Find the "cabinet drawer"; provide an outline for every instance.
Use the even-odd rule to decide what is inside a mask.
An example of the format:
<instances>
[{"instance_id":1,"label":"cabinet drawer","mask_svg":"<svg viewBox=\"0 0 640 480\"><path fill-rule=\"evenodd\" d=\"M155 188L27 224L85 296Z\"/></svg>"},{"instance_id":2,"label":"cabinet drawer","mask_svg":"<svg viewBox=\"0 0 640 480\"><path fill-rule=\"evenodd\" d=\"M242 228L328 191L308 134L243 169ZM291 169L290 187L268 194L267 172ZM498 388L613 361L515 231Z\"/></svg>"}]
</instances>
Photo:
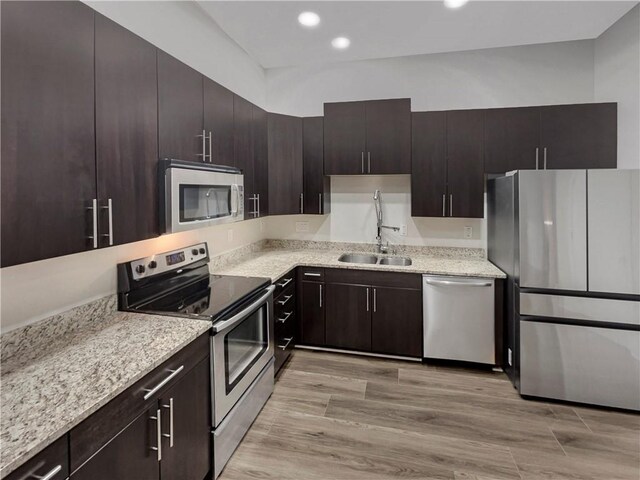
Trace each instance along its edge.
<instances>
[{"instance_id":1,"label":"cabinet drawer","mask_svg":"<svg viewBox=\"0 0 640 480\"><path fill-rule=\"evenodd\" d=\"M29 480L37 478L42 478L50 474L50 480L65 480L69 475L68 452L68 434L64 435L6 477L6 480ZM57 471L57 473L52 472Z\"/></svg>"},{"instance_id":2,"label":"cabinet drawer","mask_svg":"<svg viewBox=\"0 0 640 480\"><path fill-rule=\"evenodd\" d=\"M276 342L275 349L275 367L276 373L283 366L287 359L290 355L294 347L295 343L295 338L292 334L290 337L283 338L280 342Z\"/></svg>"},{"instance_id":3,"label":"cabinet drawer","mask_svg":"<svg viewBox=\"0 0 640 480\"><path fill-rule=\"evenodd\" d=\"M292 287L295 283L295 270L292 270L278 279L278 280L273 283L276 287L273 295L275 300L286 290Z\"/></svg>"},{"instance_id":4,"label":"cabinet drawer","mask_svg":"<svg viewBox=\"0 0 640 480\"><path fill-rule=\"evenodd\" d=\"M294 288L288 288L278 298L274 300L274 318L277 318L287 312L291 311L295 311L296 297L296 293Z\"/></svg>"},{"instance_id":5,"label":"cabinet drawer","mask_svg":"<svg viewBox=\"0 0 640 480\"><path fill-rule=\"evenodd\" d=\"M324 281L325 275L325 269L317 267L298 267L298 281Z\"/></svg>"},{"instance_id":6,"label":"cabinet drawer","mask_svg":"<svg viewBox=\"0 0 640 480\"><path fill-rule=\"evenodd\" d=\"M348 284L371 285L387 287L417 289L421 289L421 275L412 273L404 273L358 270L335 269L325 269L325 281L328 283L343 283Z\"/></svg>"},{"instance_id":7,"label":"cabinet drawer","mask_svg":"<svg viewBox=\"0 0 640 480\"><path fill-rule=\"evenodd\" d=\"M126 390L77 426L71 430L69 439L70 451L70 467L73 472L93 455L99 449L118 434L122 429L152 405L164 391L178 381L203 359L209 357L209 333L205 333L195 340L189 345ZM182 369L152 395L145 400L144 396L150 389L154 389L181 367Z\"/></svg>"}]
</instances>

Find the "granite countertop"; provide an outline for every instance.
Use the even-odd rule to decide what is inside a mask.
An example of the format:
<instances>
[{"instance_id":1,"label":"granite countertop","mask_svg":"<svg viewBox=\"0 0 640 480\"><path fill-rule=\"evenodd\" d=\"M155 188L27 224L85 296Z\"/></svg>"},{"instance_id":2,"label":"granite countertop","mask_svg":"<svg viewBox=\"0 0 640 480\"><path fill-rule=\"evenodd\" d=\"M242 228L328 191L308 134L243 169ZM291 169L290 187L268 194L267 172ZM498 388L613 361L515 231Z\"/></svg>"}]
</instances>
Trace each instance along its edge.
<instances>
[{"instance_id":1,"label":"granite countertop","mask_svg":"<svg viewBox=\"0 0 640 480\"><path fill-rule=\"evenodd\" d=\"M335 268L400 272L426 274L491 278L506 278L506 275L489 261L476 255L456 256L455 251L445 255L413 252L405 252L398 255L409 256L412 260L412 265L408 266L377 265L347 263L338 261L339 256L346 251L342 249L284 248L269 248L238 257L233 262L213 268L215 274L266 277L276 280L296 266L328 267Z\"/></svg>"},{"instance_id":2,"label":"granite countertop","mask_svg":"<svg viewBox=\"0 0 640 480\"><path fill-rule=\"evenodd\" d=\"M25 328L2 335L2 365L0 401L1 408L0 419L0 474L2 478L78 424L209 329L211 323L199 320L115 311L115 296L83 306Z\"/></svg>"}]
</instances>

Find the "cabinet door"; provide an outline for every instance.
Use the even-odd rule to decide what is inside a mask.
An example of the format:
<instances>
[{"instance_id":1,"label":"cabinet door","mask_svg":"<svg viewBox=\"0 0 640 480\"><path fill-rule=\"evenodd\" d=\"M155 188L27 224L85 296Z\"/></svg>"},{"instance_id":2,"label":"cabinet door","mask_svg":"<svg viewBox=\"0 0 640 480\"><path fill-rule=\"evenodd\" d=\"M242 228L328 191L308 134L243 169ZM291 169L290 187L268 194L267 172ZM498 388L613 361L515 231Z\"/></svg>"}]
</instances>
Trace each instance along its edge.
<instances>
[{"instance_id":1,"label":"cabinet door","mask_svg":"<svg viewBox=\"0 0 640 480\"><path fill-rule=\"evenodd\" d=\"M158 236L158 202L157 198L158 132L156 48L150 44L114 22L96 12L95 17L95 84L96 126L96 160L98 197L104 207L110 198L112 202L112 232L108 220L108 210L100 209L100 246L110 246L110 236L113 244L124 244Z\"/></svg>"},{"instance_id":2,"label":"cabinet door","mask_svg":"<svg viewBox=\"0 0 640 480\"><path fill-rule=\"evenodd\" d=\"M161 158L170 158L188 161L204 161L205 148L203 142L203 76L198 72L163 51L158 50L158 116L159 154Z\"/></svg>"},{"instance_id":3,"label":"cabinet door","mask_svg":"<svg viewBox=\"0 0 640 480\"><path fill-rule=\"evenodd\" d=\"M91 248L93 244L87 238L91 231L92 218L86 207L96 197L95 170L94 101L94 10L80 2L1 2L1 163L2 267L79 252Z\"/></svg>"},{"instance_id":4,"label":"cabinet door","mask_svg":"<svg viewBox=\"0 0 640 480\"><path fill-rule=\"evenodd\" d=\"M448 198L447 215L451 217L474 218L482 218L484 214L484 176L483 153L483 111L479 110L447 111L447 187Z\"/></svg>"},{"instance_id":5,"label":"cabinet door","mask_svg":"<svg viewBox=\"0 0 640 480\"><path fill-rule=\"evenodd\" d=\"M269 215L297 214L302 212L302 208L302 155L302 119L298 117L268 113L268 140L269 184L275 188L269 188Z\"/></svg>"},{"instance_id":6,"label":"cabinet door","mask_svg":"<svg viewBox=\"0 0 640 480\"><path fill-rule=\"evenodd\" d=\"M254 148L252 132L253 124L253 105L248 101L234 94L234 166L242 170L244 177L245 217L248 219L258 216L255 211L256 205L253 199L255 195L254 184Z\"/></svg>"},{"instance_id":7,"label":"cabinet door","mask_svg":"<svg viewBox=\"0 0 640 480\"><path fill-rule=\"evenodd\" d=\"M213 164L229 166L234 165L234 93L207 77L203 77L203 109L204 129L211 138L206 143L206 153L211 156L206 159Z\"/></svg>"},{"instance_id":8,"label":"cabinet door","mask_svg":"<svg viewBox=\"0 0 640 480\"><path fill-rule=\"evenodd\" d=\"M308 214L325 214L330 213L330 181L328 176L324 176L323 157L324 159L323 144L323 117L309 117L303 119L303 171L304 193L304 212Z\"/></svg>"},{"instance_id":9,"label":"cabinet door","mask_svg":"<svg viewBox=\"0 0 640 480\"><path fill-rule=\"evenodd\" d=\"M539 133L540 109L536 107L490 109L485 111L484 140L484 172L498 174L513 170L534 169L538 166L542 167L539 146Z\"/></svg>"},{"instance_id":10,"label":"cabinet door","mask_svg":"<svg viewBox=\"0 0 640 480\"><path fill-rule=\"evenodd\" d=\"M326 327L325 337L327 346L364 351L371 351L371 288L367 286L342 284L326 284L326 315L325 319Z\"/></svg>"},{"instance_id":11,"label":"cabinet door","mask_svg":"<svg viewBox=\"0 0 640 480\"><path fill-rule=\"evenodd\" d=\"M158 415L156 409L150 409L139 416L70 476L75 480L110 480L117 479L158 480L160 471L158 451L151 450L158 447L157 422L154 418Z\"/></svg>"},{"instance_id":12,"label":"cabinet door","mask_svg":"<svg viewBox=\"0 0 640 480\"><path fill-rule=\"evenodd\" d=\"M349 175L365 173L366 137L366 121L365 108L366 102L343 102L339 103L325 103L324 108L324 175Z\"/></svg>"},{"instance_id":13,"label":"cabinet door","mask_svg":"<svg viewBox=\"0 0 640 480\"><path fill-rule=\"evenodd\" d=\"M373 294L373 307L371 331L372 351L381 353L404 356L417 357L422 357L423 329L422 306L422 292L418 290L400 289L373 286L372 290Z\"/></svg>"},{"instance_id":14,"label":"cabinet door","mask_svg":"<svg viewBox=\"0 0 640 480\"><path fill-rule=\"evenodd\" d=\"M311 345L319 345L321 346L325 344L325 307L326 303L325 296L326 285L322 283L301 281L300 308L300 336L302 344Z\"/></svg>"},{"instance_id":15,"label":"cabinet door","mask_svg":"<svg viewBox=\"0 0 640 480\"><path fill-rule=\"evenodd\" d=\"M412 114L412 163L411 186L411 215L415 217L441 217L447 215L446 206L446 178L447 174L446 161L446 112L417 112Z\"/></svg>"},{"instance_id":16,"label":"cabinet door","mask_svg":"<svg viewBox=\"0 0 640 480\"><path fill-rule=\"evenodd\" d=\"M392 99L390 100L366 101L366 172L372 174L411 174L411 122L410 99Z\"/></svg>"},{"instance_id":17,"label":"cabinet door","mask_svg":"<svg viewBox=\"0 0 640 480\"><path fill-rule=\"evenodd\" d=\"M205 478L211 467L212 438L211 431L210 375L209 360L205 359L198 364L167 392L160 397L159 404L162 414L162 431L164 435L162 443L162 460L160 464L160 476L162 480L201 480Z\"/></svg>"},{"instance_id":18,"label":"cabinet door","mask_svg":"<svg viewBox=\"0 0 640 480\"><path fill-rule=\"evenodd\" d=\"M540 143L542 150L541 168L544 168L544 157L546 152L546 169L579 169L602 168L617 168L617 103L600 103L598 104L585 104L550 106L541 108L540 125L541 136Z\"/></svg>"},{"instance_id":19,"label":"cabinet door","mask_svg":"<svg viewBox=\"0 0 640 480\"><path fill-rule=\"evenodd\" d=\"M269 189L268 164L268 139L267 135L268 125L267 112L264 110L254 105L253 108L253 132L252 137L254 153L254 191L257 196L257 207L252 201L251 208L257 211L260 218L268 215Z\"/></svg>"}]
</instances>

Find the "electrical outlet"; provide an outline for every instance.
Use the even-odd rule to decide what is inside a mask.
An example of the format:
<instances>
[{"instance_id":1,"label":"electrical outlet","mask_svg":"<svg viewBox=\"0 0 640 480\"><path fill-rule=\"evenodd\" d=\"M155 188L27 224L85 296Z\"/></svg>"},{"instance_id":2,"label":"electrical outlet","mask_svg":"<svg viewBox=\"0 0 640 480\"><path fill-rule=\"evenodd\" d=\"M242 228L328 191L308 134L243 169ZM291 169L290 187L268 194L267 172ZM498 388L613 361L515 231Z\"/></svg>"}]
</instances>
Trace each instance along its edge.
<instances>
[{"instance_id":1,"label":"electrical outlet","mask_svg":"<svg viewBox=\"0 0 640 480\"><path fill-rule=\"evenodd\" d=\"M298 232L309 232L309 222L296 222L295 225L295 231Z\"/></svg>"},{"instance_id":2,"label":"electrical outlet","mask_svg":"<svg viewBox=\"0 0 640 480\"><path fill-rule=\"evenodd\" d=\"M407 234L407 225L400 225L400 229L399 234L402 236L406 236Z\"/></svg>"},{"instance_id":3,"label":"electrical outlet","mask_svg":"<svg viewBox=\"0 0 640 480\"><path fill-rule=\"evenodd\" d=\"M469 239L471 239L473 234L473 230L472 227L468 226L465 226L464 229L464 238Z\"/></svg>"},{"instance_id":4,"label":"electrical outlet","mask_svg":"<svg viewBox=\"0 0 640 480\"><path fill-rule=\"evenodd\" d=\"M231 230L230 228L227 233L227 238L229 243L233 242L233 237L234 237L232 228Z\"/></svg>"}]
</instances>

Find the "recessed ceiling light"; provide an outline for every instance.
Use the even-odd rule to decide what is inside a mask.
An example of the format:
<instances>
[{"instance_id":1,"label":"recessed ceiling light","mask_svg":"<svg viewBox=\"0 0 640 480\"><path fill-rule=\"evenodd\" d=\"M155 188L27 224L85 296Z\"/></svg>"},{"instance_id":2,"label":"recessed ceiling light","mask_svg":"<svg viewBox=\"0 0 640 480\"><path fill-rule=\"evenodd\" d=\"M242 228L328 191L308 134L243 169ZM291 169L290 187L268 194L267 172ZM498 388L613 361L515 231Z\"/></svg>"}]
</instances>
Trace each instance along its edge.
<instances>
[{"instance_id":1,"label":"recessed ceiling light","mask_svg":"<svg viewBox=\"0 0 640 480\"><path fill-rule=\"evenodd\" d=\"M313 12L307 11L308 12L303 12L298 16L298 20L300 24L306 27L315 27L320 23L320 19L319 15Z\"/></svg>"},{"instance_id":2,"label":"recessed ceiling light","mask_svg":"<svg viewBox=\"0 0 640 480\"><path fill-rule=\"evenodd\" d=\"M466 4L469 0L444 0L444 4L449 8L456 9L461 7Z\"/></svg>"},{"instance_id":3,"label":"recessed ceiling light","mask_svg":"<svg viewBox=\"0 0 640 480\"><path fill-rule=\"evenodd\" d=\"M331 43L334 48L339 49L344 49L348 48L350 44L350 40L348 38L344 37L337 37L333 39Z\"/></svg>"}]
</instances>

